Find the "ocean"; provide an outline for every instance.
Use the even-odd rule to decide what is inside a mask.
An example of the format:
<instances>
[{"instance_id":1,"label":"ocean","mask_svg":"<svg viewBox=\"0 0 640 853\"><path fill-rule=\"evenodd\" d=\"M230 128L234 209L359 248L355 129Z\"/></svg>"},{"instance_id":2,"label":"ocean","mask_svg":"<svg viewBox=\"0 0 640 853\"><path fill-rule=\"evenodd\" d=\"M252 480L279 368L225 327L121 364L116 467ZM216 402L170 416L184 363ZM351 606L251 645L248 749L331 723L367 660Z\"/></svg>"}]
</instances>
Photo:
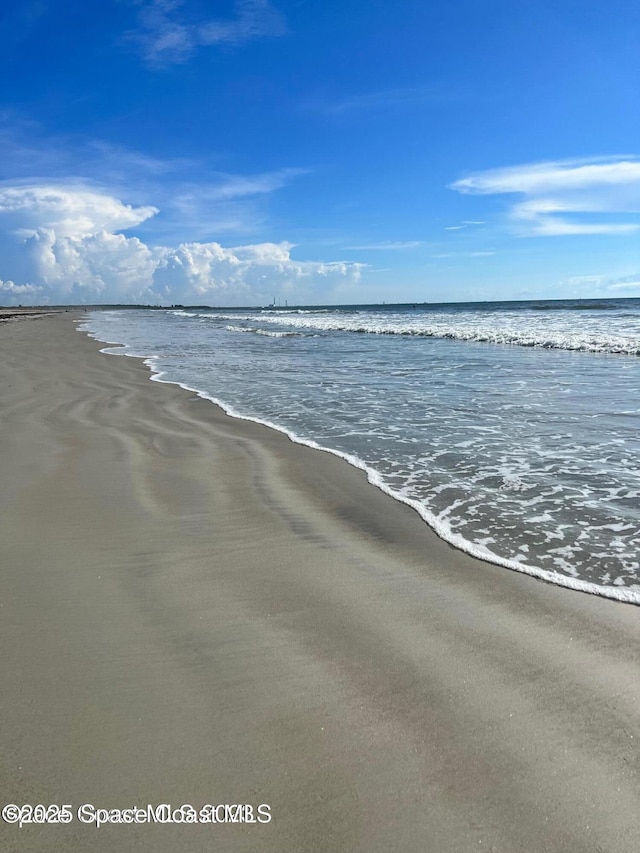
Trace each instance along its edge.
<instances>
[{"instance_id":1,"label":"ocean","mask_svg":"<svg viewBox=\"0 0 640 853\"><path fill-rule=\"evenodd\" d=\"M372 483L413 508L444 540L474 556L560 585L640 604L640 299L600 300L234 309L196 308L92 310L80 327L101 342L121 345L104 351L146 358L155 380L179 384L219 404L232 416L254 420L287 433L293 440L335 453L366 471Z\"/></svg>"}]
</instances>

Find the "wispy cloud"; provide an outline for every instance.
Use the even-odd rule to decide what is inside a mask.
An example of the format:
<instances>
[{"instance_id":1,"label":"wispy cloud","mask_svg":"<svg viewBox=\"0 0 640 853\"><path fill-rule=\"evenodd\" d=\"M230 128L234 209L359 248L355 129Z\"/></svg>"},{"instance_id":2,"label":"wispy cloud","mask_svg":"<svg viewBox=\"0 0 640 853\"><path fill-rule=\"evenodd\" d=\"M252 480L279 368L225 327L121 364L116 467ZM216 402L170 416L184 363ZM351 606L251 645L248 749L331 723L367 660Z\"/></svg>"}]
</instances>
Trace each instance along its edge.
<instances>
[{"instance_id":1,"label":"wispy cloud","mask_svg":"<svg viewBox=\"0 0 640 853\"><path fill-rule=\"evenodd\" d=\"M69 175L81 175L84 182L90 179L99 183L118 184L131 188L133 184L137 185L160 178L173 177L202 168L203 164L187 158L160 158L135 150L87 136L78 135L50 134L37 122L11 112L0 112L0 149L1 177L15 181L24 178L31 180L38 175L69 180Z\"/></svg>"},{"instance_id":2,"label":"wispy cloud","mask_svg":"<svg viewBox=\"0 0 640 853\"><path fill-rule=\"evenodd\" d=\"M223 157L212 152L211 161L183 158L162 158L94 138L47 134L39 124L17 116L0 112L0 185L37 185L75 186L115 195L123 195L140 204L153 197L162 211L161 216L140 223L140 230L173 238L178 234L184 239L210 239L219 233L256 234L265 223L267 198L310 170L291 166L252 174L225 173L214 168Z\"/></svg>"},{"instance_id":3,"label":"wispy cloud","mask_svg":"<svg viewBox=\"0 0 640 853\"><path fill-rule=\"evenodd\" d=\"M169 192L163 192L163 212L159 225L169 233L173 233L177 230L199 239L210 239L214 234L234 232L240 234L256 233L265 225L265 203L269 195L283 188L298 176L307 174L309 170L298 168L283 168L274 171L250 175L216 173L204 174L202 180L196 182L192 180L175 183Z\"/></svg>"},{"instance_id":4,"label":"wispy cloud","mask_svg":"<svg viewBox=\"0 0 640 853\"><path fill-rule=\"evenodd\" d=\"M635 272L629 275L612 277L611 274L600 274L580 275L572 276L566 280L566 284L575 288L579 291L600 292L601 294L614 293L621 291L620 298L624 296L624 292L629 291L640 291L640 272Z\"/></svg>"},{"instance_id":5,"label":"wispy cloud","mask_svg":"<svg viewBox=\"0 0 640 853\"><path fill-rule=\"evenodd\" d=\"M244 175L222 174L212 177L205 187L200 184L194 185L193 192L203 199L210 201L225 201L250 196L267 194L283 187L293 178L308 173L309 170L300 168L284 168L279 170L253 175Z\"/></svg>"},{"instance_id":6,"label":"wispy cloud","mask_svg":"<svg viewBox=\"0 0 640 853\"><path fill-rule=\"evenodd\" d=\"M473 174L450 185L452 189L464 194L484 195L517 194L524 199L511 206L509 213L512 224L520 234L527 236L604 235L629 234L640 230L640 222L631 220L628 215L640 213L640 160L634 156L547 162L490 170Z\"/></svg>"},{"instance_id":7,"label":"wispy cloud","mask_svg":"<svg viewBox=\"0 0 640 853\"><path fill-rule=\"evenodd\" d=\"M635 280L626 280L608 284L607 287L610 290L640 290L640 274L635 276Z\"/></svg>"},{"instance_id":8,"label":"wispy cloud","mask_svg":"<svg viewBox=\"0 0 640 853\"><path fill-rule=\"evenodd\" d=\"M423 241L398 241L394 242L383 242L354 245L344 247L344 250L354 251L365 250L378 250L383 251L390 250L394 251L412 249L421 246Z\"/></svg>"},{"instance_id":9,"label":"wispy cloud","mask_svg":"<svg viewBox=\"0 0 640 853\"><path fill-rule=\"evenodd\" d=\"M151 65L164 66L187 61L198 48L223 44L238 45L254 39L284 35L286 31L284 19L268 0L236 0L234 17L226 19L216 18L205 19L194 17L188 3L183 0L137 0L140 10L138 15L139 29L126 34L127 40L137 45L144 59Z\"/></svg>"},{"instance_id":10,"label":"wispy cloud","mask_svg":"<svg viewBox=\"0 0 640 853\"><path fill-rule=\"evenodd\" d=\"M621 277L599 277L598 283L607 291L617 291L640 290L640 271L633 274Z\"/></svg>"},{"instance_id":11,"label":"wispy cloud","mask_svg":"<svg viewBox=\"0 0 640 853\"><path fill-rule=\"evenodd\" d=\"M440 253L431 255L432 258L439 259L463 257L467 258L470 257L488 257L496 254L495 250L477 250L479 251L457 252Z\"/></svg>"},{"instance_id":12,"label":"wispy cloud","mask_svg":"<svg viewBox=\"0 0 640 853\"><path fill-rule=\"evenodd\" d=\"M482 225L487 223L485 220L463 220L462 222L456 225L446 226L444 230L452 231L465 229L469 227Z\"/></svg>"},{"instance_id":13,"label":"wispy cloud","mask_svg":"<svg viewBox=\"0 0 640 853\"><path fill-rule=\"evenodd\" d=\"M453 96L450 87L440 84L428 84L430 85L399 87L356 93L335 97L324 95L308 100L305 104L305 108L328 115L339 116L344 116L356 113L386 111L390 109L409 108L428 103L434 104L448 102Z\"/></svg>"}]
</instances>

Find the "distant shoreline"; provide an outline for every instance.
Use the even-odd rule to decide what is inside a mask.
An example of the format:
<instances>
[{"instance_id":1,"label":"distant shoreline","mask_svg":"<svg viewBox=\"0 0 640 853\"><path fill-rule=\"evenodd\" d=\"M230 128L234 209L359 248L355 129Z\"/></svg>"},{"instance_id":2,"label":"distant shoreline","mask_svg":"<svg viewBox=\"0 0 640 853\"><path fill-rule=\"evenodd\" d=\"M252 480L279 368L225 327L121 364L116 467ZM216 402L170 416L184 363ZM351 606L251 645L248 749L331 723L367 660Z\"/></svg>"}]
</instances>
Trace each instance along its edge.
<instances>
[{"instance_id":1,"label":"distant shoreline","mask_svg":"<svg viewBox=\"0 0 640 853\"><path fill-rule=\"evenodd\" d=\"M282 311L328 309L369 309L373 308L389 310L396 308L405 309L411 307L426 309L455 308L466 306L486 306L509 305L520 306L528 304L545 306L570 303L577 303L580 307L599 306L600 304L633 302L640 303L640 297L597 297L558 298L547 298L543 297L513 300L462 300L454 302L438 302L411 300L406 302L306 304L302 303L282 304L256 304L228 306L222 305L180 304L118 303L74 304L19 306L0 306L0 312L14 312L19 311L27 313L34 311L46 312L55 311L120 310L212 310L228 311L261 310Z\"/></svg>"}]
</instances>

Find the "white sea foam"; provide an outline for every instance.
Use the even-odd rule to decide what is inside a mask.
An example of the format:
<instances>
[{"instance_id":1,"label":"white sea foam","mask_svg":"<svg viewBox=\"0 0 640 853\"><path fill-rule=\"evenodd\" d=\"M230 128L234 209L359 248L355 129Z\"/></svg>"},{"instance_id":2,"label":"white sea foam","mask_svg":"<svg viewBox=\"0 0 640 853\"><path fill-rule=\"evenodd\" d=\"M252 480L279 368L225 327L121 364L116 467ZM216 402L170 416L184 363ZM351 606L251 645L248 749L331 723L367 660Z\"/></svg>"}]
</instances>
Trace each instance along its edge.
<instances>
[{"instance_id":1,"label":"white sea foam","mask_svg":"<svg viewBox=\"0 0 640 853\"><path fill-rule=\"evenodd\" d=\"M294 327L325 332L345 332L367 334L427 337L532 348L557 349L580 352L640 355L640 319L626 316L608 317L607 329L603 329L602 312L594 312L594 316L581 312L579 326L570 314L558 312L550 316L537 312L518 312L487 315L486 311L421 313L417 314L366 311L336 312L323 311L293 312L279 311L233 312L233 318L247 322ZM215 311L199 312L175 311L176 316L195 317L204 320L229 319L230 314Z\"/></svg>"},{"instance_id":2,"label":"white sea foam","mask_svg":"<svg viewBox=\"0 0 640 853\"><path fill-rule=\"evenodd\" d=\"M232 325L224 326L227 331L242 333L250 333L268 337L278 338L295 337L309 336L308 333L292 331L277 331L259 328L238 326Z\"/></svg>"}]
</instances>

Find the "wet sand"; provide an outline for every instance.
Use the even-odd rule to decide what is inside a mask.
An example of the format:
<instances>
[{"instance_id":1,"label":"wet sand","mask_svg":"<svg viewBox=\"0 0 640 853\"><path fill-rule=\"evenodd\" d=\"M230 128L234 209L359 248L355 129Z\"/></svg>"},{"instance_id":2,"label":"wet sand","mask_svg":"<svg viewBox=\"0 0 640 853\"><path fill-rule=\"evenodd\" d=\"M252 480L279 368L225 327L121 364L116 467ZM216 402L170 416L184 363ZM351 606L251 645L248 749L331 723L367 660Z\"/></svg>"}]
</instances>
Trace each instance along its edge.
<instances>
[{"instance_id":1,"label":"wet sand","mask_svg":"<svg viewBox=\"0 0 640 853\"><path fill-rule=\"evenodd\" d=\"M640 609L563 589L472 559L440 541L413 511L382 494L341 459L294 444L278 432L230 417L187 391L151 381L139 360L100 354L98 344L76 330L71 312L37 318L17 318L0 326L0 644L0 794L3 803L72 804L74 820L67 825L0 826L0 851L37 853L101 851L171 853L295 853L499 851L503 853L630 853L640 848ZM266 824L84 825L74 814L83 803L113 810L163 804L269 804L272 820Z\"/></svg>"}]
</instances>

